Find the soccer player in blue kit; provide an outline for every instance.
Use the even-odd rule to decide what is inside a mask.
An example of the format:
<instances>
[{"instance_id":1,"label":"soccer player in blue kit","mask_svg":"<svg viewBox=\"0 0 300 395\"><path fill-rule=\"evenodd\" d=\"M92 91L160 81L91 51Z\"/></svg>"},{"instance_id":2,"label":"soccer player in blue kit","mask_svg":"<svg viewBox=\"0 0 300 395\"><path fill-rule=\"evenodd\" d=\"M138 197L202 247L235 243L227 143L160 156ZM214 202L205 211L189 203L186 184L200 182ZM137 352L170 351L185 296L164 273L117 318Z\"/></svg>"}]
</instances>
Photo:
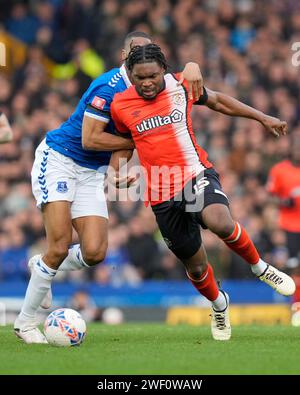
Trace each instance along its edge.
<instances>
[{"instance_id":1,"label":"soccer player in blue kit","mask_svg":"<svg viewBox=\"0 0 300 395\"><path fill-rule=\"evenodd\" d=\"M28 264L31 274L21 311L14 323L14 333L26 343L48 343L38 327L36 313L39 306L49 308L51 304L51 283L57 271L79 270L100 263L105 257L107 248L108 214L104 191L104 179L110 160L112 151L135 149L132 141L115 134L115 128L110 116L110 105L115 94L126 90L131 84L125 64L119 68L115 68L97 78L89 87L81 99L74 113L57 129L48 132L36 150L32 173L32 188L38 206L42 211L48 246L45 254L32 257ZM181 76L190 82L190 91L200 95L202 82L199 67L195 64L187 64ZM145 45L151 43L150 37L142 32L134 32L127 35L121 59L125 60L132 47ZM78 234L79 243L71 247L73 226Z\"/></svg>"}]
</instances>

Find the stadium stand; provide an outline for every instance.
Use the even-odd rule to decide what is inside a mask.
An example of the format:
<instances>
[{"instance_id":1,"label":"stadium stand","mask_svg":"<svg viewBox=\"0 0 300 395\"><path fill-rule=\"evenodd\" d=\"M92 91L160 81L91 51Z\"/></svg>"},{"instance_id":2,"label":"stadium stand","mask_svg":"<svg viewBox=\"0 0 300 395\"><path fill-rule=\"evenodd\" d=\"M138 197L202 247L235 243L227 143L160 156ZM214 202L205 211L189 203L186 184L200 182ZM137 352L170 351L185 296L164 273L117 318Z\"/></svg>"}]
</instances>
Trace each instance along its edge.
<instances>
[{"instance_id":1,"label":"stadium stand","mask_svg":"<svg viewBox=\"0 0 300 395\"><path fill-rule=\"evenodd\" d=\"M127 0L86 0L8 1L2 0L0 12L0 42L5 42L7 49L7 67L0 67L0 108L8 117L14 129L14 142L0 148L0 285L27 280L27 258L44 250L45 239L42 220L31 193L30 175L35 149L48 130L56 127L69 116L82 93L95 76L120 63L119 55L124 36L131 30L144 30L154 36L154 41L162 47L174 71L182 68L187 61L199 62L207 86L234 96L256 108L287 121L290 133L300 129L300 89L299 68L292 65L292 42L300 41L300 4L291 0L275 1L240 0L204 1L188 0ZM274 138L266 133L261 126L253 121L229 118L205 108L194 108L193 119L198 142L206 149L220 174L224 190L230 199L232 212L236 220L243 224L256 244L263 258L279 268L292 272L297 270L299 263L289 266L289 252L286 246L285 233L279 228L277 207L266 190L267 176L272 165L289 156L290 137ZM110 215L109 246L105 263L90 271L60 275L56 281L80 285L91 281L101 286L112 285L136 285L145 280L186 280L184 270L164 245L151 212L140 203L114 202L109 204ZM218 277L231 280L253 279L253 275L246 264L209 232L203 230L203 237L211 262Z\"/></svg>"}]
</instances>

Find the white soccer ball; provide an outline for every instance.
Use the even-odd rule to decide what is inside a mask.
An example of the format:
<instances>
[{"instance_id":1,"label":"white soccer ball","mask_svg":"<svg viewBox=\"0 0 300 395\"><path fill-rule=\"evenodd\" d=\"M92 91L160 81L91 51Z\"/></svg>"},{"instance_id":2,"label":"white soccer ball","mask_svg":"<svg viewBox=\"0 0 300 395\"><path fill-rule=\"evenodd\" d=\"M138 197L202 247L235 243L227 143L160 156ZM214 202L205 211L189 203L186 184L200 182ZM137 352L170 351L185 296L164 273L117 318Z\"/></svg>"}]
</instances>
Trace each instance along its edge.
<instances>
[{"instance_id":1,"label":"white soccer ball","mask_svg":"<svg viewBox=\"0 0 300 395\"><path fill-rule=\"evenodd\" d=\"M103 323L111 325L117 325L123 323L124 319L124 317L122 312L120 309L112 307L108 307L110 308L107 308L103 311L102 318Z\"/></svg>"},{"instance_id":2,"label":"white soccer ball","mask_svg":"<svg viewBox=\"0 0 300 395\"><path fill-rule=\"evenodd\" d=\"M56 310L49 314L45 321L44 328L44 333L47 340L49 344L57 346L75 346L80 345L83 341L85 337L86 333L86 324L81 315L76 311L72 309L66 308L61 308Z\"/></svg>"},{"instance_id":3,"label":"white soccer ball","mask_svg":"<svg viewBox=\"0 0 300 395\"><path fill-rule=\"evenodd\" d=\"M300 327L300 310L298 311L297 311L294 313L293 314L291 320L292 325L296 327Z\"/></svg>"}]
</instances>

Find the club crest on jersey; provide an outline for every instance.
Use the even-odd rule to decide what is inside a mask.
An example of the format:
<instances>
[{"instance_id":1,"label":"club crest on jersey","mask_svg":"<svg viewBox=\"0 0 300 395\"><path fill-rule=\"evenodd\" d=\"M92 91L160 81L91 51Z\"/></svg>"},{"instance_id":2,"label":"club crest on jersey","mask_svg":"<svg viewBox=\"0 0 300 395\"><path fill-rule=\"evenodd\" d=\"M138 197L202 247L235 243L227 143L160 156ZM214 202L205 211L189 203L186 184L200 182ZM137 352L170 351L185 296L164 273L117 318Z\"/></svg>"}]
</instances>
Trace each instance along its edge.
<instances>
[{"instance_id":1,"label":"club crest on jersey","mask_svg":"<svg viewBox=\"0 0 300 395\"><path fill-rule=\"evenodd\" d=\"M141 110L137 110L131 113L131 115L135 118L139 116L141 112Z\"/></svg>"},{"instance_id":2,"label":"club crest on jersey","mask_svg":"<svg viewBox=\"0 0 300 395\"><path fill-rule=\"evenodd\" d=\"M94 107L101 110L104 108L106 101L106 100L97 96L95 96L91 104Z\"/></svg>"},{"instance_id":3,"label":"club crest on jersey","mask_svg":"<svg viewBox=\"0 0 300 395\"><path fill-rule=\"evenodd\" d=\"M166 116L155 116L142 121L140 124L136 125L136 128L139 133L143 133L143 132L163 126L174 123L178 123L182 121L183 117L183 113L176 109L174 110L173 110L171 114Z\"/></svg>"},{"instance_id":4,"label":"club crest on jersey","mask_svg":"<svg viewBox=\"0 0 300 395\"><path fill-rule=\"evenodd\" d=\"M184 104L184 98L183 94L177 93L178 94L174 94L172 98L172 100L174 104L179 106L183 104Z\"/></svg>"},{"instance_id":5,"label":"club crest on jersey","mask_svg":"<svg viewBox=\"0 0 300 395\"><path fill-rule=\"evenodd\" d=\"M68 190L67 182L65 181L59 181L58 180L57 185L56 191L60 193L66 193Z\"/></svg>"}]
</instances>

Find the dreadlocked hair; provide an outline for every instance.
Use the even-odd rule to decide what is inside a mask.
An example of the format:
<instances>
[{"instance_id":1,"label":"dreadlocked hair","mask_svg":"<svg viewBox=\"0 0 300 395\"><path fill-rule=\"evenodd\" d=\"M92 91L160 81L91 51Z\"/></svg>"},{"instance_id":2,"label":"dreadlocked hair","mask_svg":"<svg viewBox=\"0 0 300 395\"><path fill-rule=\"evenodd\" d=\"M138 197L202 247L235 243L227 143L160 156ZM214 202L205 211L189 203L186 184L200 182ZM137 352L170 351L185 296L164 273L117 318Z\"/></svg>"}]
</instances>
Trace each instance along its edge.
<instances>
[{"instance_id":1,"label":"dreadlocked hair","mask_svg":"<svg viewBox=\"0 0 300 395\"><path fill-rule=\"evenodd\" d=\"M130 72L132 71L134 64L141 64L145 63L156 62L162 67L167 70L169 66L168 65L164 55L159 46L155 44L151 43L144 46L136 46L132 48L126 60L126 66Z\"/></svg>"}]
</instances>

